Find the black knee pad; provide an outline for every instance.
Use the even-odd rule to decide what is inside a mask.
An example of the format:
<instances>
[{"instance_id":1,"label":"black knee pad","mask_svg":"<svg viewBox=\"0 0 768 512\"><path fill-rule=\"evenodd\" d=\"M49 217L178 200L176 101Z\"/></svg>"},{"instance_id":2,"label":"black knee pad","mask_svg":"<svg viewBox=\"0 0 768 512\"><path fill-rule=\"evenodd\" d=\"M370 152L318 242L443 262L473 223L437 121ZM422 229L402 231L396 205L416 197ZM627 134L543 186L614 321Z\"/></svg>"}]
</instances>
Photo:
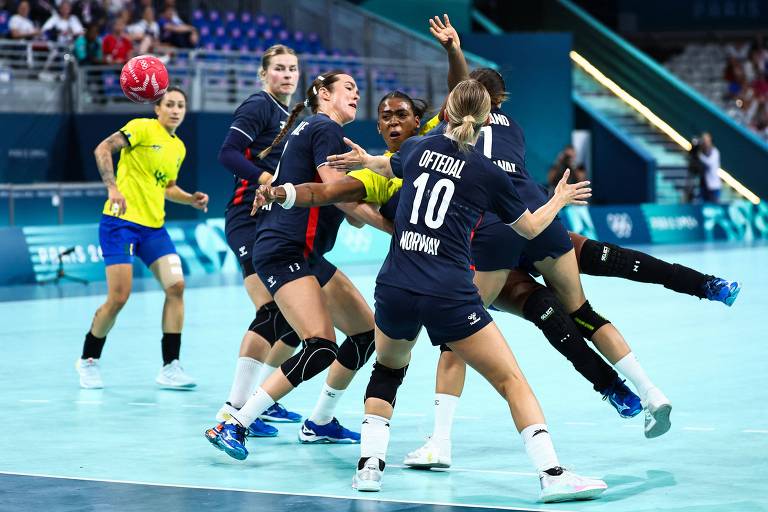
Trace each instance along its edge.
<instances>
[{"instance_id":1,"label":"black knee pad","mask_svg":"<svg viewBox=\"0 0 768 512\"><path fill-rule=\"evenodd\" d=\"M446 344L442 344L439 346L441 354L443 352L452 352L452 349Z\"/></svg>"},{"instance_id":2,"label":"black knee pad","mask_svg":"<svg viewBox=\"0 0 768 512\"><path fill-rule=\"evenodd\" d=\"M609 323L609 321L593 310L589 302L587 300L579 309L571 313L570 316L573 320L584 337L591 340L595 332L601 327Z\"/></svg>"},{"instance_id":3,"label":"black knee pad","mask_svg":"<svg viewBox=\"0 0 768 512\"><path fill-rule=\"evenodd\" d=\"M298 337L291 338L290 334L294 331L283 316L275 302L270 302L261 307L257 312L255 318L249 327L249 330L265 338L271 346L279 339L290 338L292 343L286 343L297 348L301 341Z\"/></svg>"},{"instance_id":4,"label":"black knee pad","mask_svg":"<svg viewBox=\"0 0 768 512\"><path fill-rule=\"evenodd\" d=\"M377 398L388 402L394 407L398 388L402 383L407 371L408 365L400 369L393 369L385 366L378 362L374 363L371 377L365 393L365 399L370 398Z\"/></svg>"},{"instance_id":5,"label":"black knee pad","mask_svg":"<svg viewBox=\"0 0 768 512\"><path fill-rule=\"evenodd\" d=\"M291 330L291 332L285 335L280 338L285 344L291 347L296 348L300 346L302 341L298 334L295 331Z\"/></svg>"},{"instance_id":6,"label":"black knee pad","mask_svg":"<svg viewBox=\"0 0 768 512\"><path fill-rule=\"evenodd\" d=\"M523 317L536 325L552 343L563 343L583 338L574 321L566 312L554 293L549 288L540 288L532 293L526 300L523 307Z\"/></svg>"},{"instance_id":7,"label":"black knee pad","mask_svg":"<svg viewBox=\"0 0 768 512\"><path fill-rule=\"evenodd\" d=\"M295 354L283 363L280 367L283 373L292 385L296 387L302 382L310 379L330 366L336 358L338 348L336 344L332 341L322 338L313 337L305 340L302 350Z\"/></svg>"},{"instance_id":8,"label":"black knee pad","mask_svg":"<svg viewBox=\"0 0 768 512\"><path fill-rule=\"evenodd\" d=\"M338 362L348 369L357 371L364 366L374 351L375 347L374 338L374 330L350 336L339 346L337 358Z\"/></svg>"},{"instance_id":9,"label":"black knee pad","mask_svg":"<svg viewBox=\"0 0 768 512\"><path fill-rule=\"evenodd\" d=\"M616 371L587 345L583 338L583 334L551 290L543 288L532 293L526 301L523 307L524 318L535 324L542 332L553 347L571 362L575 369L592 384L593 388L598 391L605 389L616 378Z\"/></svg>"},{"instance_id":10,"label":"black knee pad","mask_svg":"<svg viewBox=\"0 0 768 512\"><path fill-rule=\"evenodd\" d=\"M623 248L613 244L587 239L584 243L582 247L579 259L579 265L581 272L589 275L602 276L614 276L621 277L631 270L632 262Z\"/></svg>"}]
</instances>

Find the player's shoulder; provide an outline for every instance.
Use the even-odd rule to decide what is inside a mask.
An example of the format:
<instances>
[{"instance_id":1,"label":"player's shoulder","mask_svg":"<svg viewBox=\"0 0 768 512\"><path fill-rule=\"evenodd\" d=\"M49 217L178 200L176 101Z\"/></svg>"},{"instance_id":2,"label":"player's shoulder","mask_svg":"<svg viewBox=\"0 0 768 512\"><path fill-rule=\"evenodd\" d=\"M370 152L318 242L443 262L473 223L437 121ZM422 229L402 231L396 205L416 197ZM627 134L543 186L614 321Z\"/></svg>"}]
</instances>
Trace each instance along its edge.
<instances>
[{"instance_id":1,"label":"player's shoulder","mask_svg":"<svg viewBox=\"0 0 768 512\"><path fill-rule=\"evenodd\" d=\"M235 111L235 115L256 112L267 112L273 109L274 103L269 100L267 91L260 91L251 95L242 102Z\"/></svg>"}]
</instances>

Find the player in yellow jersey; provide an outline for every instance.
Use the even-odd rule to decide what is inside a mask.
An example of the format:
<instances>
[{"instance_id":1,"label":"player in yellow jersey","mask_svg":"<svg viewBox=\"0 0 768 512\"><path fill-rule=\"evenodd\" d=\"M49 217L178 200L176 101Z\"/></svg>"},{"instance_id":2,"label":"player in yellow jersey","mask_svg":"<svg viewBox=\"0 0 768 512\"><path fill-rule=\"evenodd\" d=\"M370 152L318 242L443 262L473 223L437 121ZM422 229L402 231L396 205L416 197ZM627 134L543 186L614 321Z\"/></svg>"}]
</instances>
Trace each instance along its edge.
<instances>
[{"instance_id":1,"label":"player in yellow jersey","mask_svg":"<svg viewBox=\"0 0 768 512\"><path fill-rule=\"evenodd\" d=\"M135 256L139 257L150 269L165 291L165 301L162 314L162 348L163 366L155 381L164 388L189 389L196 385L179 364L180 344L184 313L183 295L184 281L181 262L164 224L166 199L207 212L208 196L202 192L188 193L175 183L186 152L185 146L175 132L184 120L186 109L186 95L180 88L171 86L155 106L156 119L142 118L133 119L98 145L95 152L98 169L109 195L104 207L99 228L100 244L106 266L108 293L106 301L97 310L85 340L82 355L76 364L82 388L102 388L103 384L99 369L99 361L106 337L130 294L133 276L132 265ZM112 154L118 151L120 155L115 179Z\"/></svg>"}]
</instances>

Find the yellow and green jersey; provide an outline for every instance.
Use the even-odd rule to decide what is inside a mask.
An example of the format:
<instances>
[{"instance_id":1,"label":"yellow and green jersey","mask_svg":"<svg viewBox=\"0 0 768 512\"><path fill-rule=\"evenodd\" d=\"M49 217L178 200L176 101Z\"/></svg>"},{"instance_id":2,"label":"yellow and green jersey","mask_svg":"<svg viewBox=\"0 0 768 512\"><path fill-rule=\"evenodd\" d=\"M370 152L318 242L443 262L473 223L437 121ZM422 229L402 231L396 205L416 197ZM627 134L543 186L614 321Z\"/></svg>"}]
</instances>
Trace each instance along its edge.
<instances>
[{"instance_id":1,"label":"yellow and green jersey","mask_svg":"<svg viewBox=\"0 0 768 512\"><path fill-rule=\"evenodd\" d=\"M363 201L379 205L384 205L389 201L402 186L402 179L395 177L391 178L387 178L369 169L364 169L349 172L348 176L355 178L362 182L365 187L366 195ZM419 129L419 135L424 135L430 131L440 123L439 115L436 115ZM387 150L383 155L391 157L393 153Z\"/></svg>"},{"instance_id":2,"label":"yellow and green jersey","mask_svg":"<svg viewBox=\"0 0 768 512\"><path fill-rule=\"evenodd\" d=\"M185 145L178 136L170 134L156 119L138 118L130 121L120 129L130 144L122 149L117 167L117 187L126 199L127 209L121 219L148 227L157 228L163 226L165 214L165 193L168 183L177 179L180 167L186 155ZM103 210L104 214L114 216L108 199Z\"/></svg>"}]
</instances>

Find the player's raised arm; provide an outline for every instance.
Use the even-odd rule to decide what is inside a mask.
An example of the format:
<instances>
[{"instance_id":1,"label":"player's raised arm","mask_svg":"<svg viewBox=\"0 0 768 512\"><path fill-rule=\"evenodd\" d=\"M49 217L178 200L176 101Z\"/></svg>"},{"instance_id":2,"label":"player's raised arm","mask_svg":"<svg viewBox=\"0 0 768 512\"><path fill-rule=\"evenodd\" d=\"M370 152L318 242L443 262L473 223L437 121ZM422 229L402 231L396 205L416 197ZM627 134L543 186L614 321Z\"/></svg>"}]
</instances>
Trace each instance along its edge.
<instances>
[{"instance_id":1,"label":"player's raised arm","mask_svg":"<svg viewBox=\"0 0 768 512\"><path fill-rule=\"evenodd\" d=\"M369 154L362 147L345 137L343 140L352 150L346 153L339 155L330 155L327 160L328 166L333 169L344 171L363 168L367 168L386 177L393 177L392 169L390 163L390 158L384 155L374 156Z\"/></svg>"},{"instance_id":2,"label":"player's raised arm","mask_svg":"<svg viewBox=\"0 0 768 512\"><path fill-rule=\"evenodd\" d=\"M460 39L457 32L450 22L448 15L444 14L442 20L439 16L435 16L429 20L430 32L446 51L448 56L449 65L448 78L448 86L450 91L460 82L467 79L469 75L468 65L460 45Z\"/></svg>"},{"instance_id":3,"label":"player's raised arm","mask_svg":"<svg viewBox=\"0 0 768 512\"><path fill-rule=\"evenodd\" d=\"M544 230L551 223L562 208L567 205L587 205L587 199L592 195L589 181L584 181L569 185L567 181L571 171L567 168L556 188L553 197L545 204L532 213L527 211L515 222L509 225L520 235L530 240L534 238Z\"/></svg>"}]
</instances>

